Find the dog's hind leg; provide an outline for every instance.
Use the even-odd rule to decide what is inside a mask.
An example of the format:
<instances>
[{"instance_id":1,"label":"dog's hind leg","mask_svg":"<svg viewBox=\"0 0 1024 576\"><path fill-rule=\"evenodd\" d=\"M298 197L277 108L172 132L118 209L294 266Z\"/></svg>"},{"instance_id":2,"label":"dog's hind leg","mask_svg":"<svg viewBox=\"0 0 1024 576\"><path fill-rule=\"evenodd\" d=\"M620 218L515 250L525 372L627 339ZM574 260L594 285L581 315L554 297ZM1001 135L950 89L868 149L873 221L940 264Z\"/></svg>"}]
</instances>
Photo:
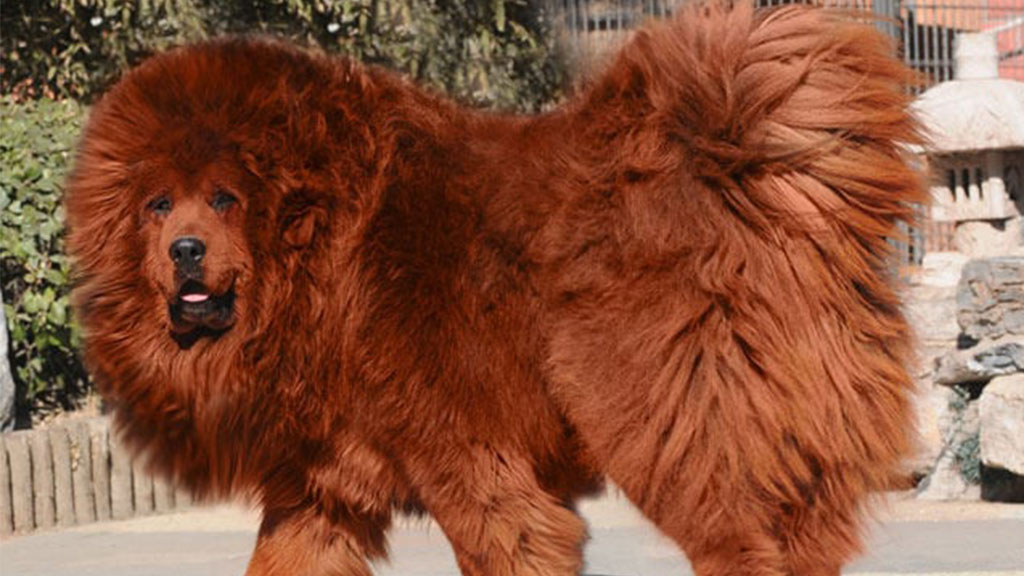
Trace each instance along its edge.
<instances>
[{"instance_id":1,"label":"dog's hind leg","mask_svg":"<svg viewBox=\"0 0 1024 576\"><path fill-rule=\"evenodd\" d=\"M504 451L486 446L474 446L460 453L457 458L435 459L409 470L421 487L420 496L427 509L442 528L452 544L463 576L576 576L582 567L582 547L585 537L585 525L577 515L539 485L532 467L522 456L513 451Z\"/></svg>"},{"instance_id":2,"label":"dog's hind leg","mask_svg":"<svg viewBox=\"0 0 1024 576\"><path fill-rule=\"evenodd\" d=\"M340 511L327 517L322 510L306 507L265 511L255 548L245 576L372 576L367 560L386 557L385 531L390 518L364 515L356 512Z\"/></svg>"},{"instance_id":3,"label":"dog's hind leg","mask_svg":"<svg viewBox=\"0 0 1024 576\"><path fill-rule=\"evenodd\" d=\"M870 498L865 492L863 480L855 470L838 466L834 463L826 469L819 470L814 485L805 487L803 498L776 511L776 536L785 555L789 573L802 576L839 576L842 565L849 557L861 548L861 509Z\"/></svg>"},{"instance_id":4,"label":"dog's hind leg","mask_svg":"<svg viewBox=\"0 0 1024 576\"><path fill-rule=\"evenodd\" d=\"M905 335L897 328L883 337L865 333L870 324L852 326L836 312L794 298L776 303L760 294L771 282L748 279L725 296L709 295L672 279L696 277L682 272L663 278L647 274L642 291L624 282L592 304L580 297L552 331L552 390L597 462L649 519L685 550L700 576L798 576L831 574L859 548L860 509L869 493L884 489L905 448L908 379L899 359L906 353ZM765 251L743 262L744 273L796 284L774 260L782 256ZM722 273L704 277L731 279L741 276ZM723 254L743 254L727 245ZM784 293L801 294L799 286Z\"/></svg>"}]
</instances>

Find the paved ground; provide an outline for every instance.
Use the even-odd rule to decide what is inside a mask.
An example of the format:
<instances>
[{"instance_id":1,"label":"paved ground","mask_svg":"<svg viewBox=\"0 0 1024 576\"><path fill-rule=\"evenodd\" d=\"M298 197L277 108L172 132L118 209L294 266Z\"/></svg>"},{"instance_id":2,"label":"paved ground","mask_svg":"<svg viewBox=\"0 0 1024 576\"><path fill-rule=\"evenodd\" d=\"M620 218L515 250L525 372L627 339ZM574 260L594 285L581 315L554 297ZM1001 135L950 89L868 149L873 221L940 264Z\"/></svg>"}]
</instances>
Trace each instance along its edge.
<instances>
[{"instance_id":1,"label":"paved ground","mask_svg":"<svg viewBox=\"0 0 1024 576\"><path fill-rule=\"evenodd\" d=\"M47 532L0 541L0 574L6 576L217 576L242 574L254 540L255 514L235 508L197 509L183 514L98 524L59 532ZM894 501L872 533L869 554L848 568L844 574L852 576L913 575L950 576L1024 576L1024 506L973 504L928 504L911 501ZM630 576L691 575L684 557L644 522L628 504L617 498L607 498L587 504L582 510L590 523L592 538L586 550L588 576ZM402 524L391 539L393 554L391 564L377 568L380 576L455 576L457 572L445 539L435 526L424 521Z\"/></svg>"}]
</instances>

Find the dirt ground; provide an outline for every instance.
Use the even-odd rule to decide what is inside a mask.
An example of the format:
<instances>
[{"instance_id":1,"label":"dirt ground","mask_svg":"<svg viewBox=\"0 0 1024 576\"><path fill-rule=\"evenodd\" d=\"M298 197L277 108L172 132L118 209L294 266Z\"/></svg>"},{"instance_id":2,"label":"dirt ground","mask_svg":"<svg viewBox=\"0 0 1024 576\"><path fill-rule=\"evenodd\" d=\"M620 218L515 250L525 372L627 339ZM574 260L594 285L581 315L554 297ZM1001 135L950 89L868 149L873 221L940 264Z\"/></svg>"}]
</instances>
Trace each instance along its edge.
<instances>
[{"instance_id":1,"label":"dirt ground","mask_svg":"<svg viewBox=\"0 0 1024 576\"><path fill-rule=\"evenodd\" d=\"M255 538L258 514L237 505L193 509L182 513L98 524L5 539L0 544L0 572L5 576L207 576L243 573ZM897 494L880 509L870 535L867 554L849 566L844 573L850 576L930 575L935 576L1024 576L1024 505L920 502ZM633 576L690 575L689 564L675 546L657 533L623 498L612 495L584 503L580 510L589 522L591 539L586 548L587 572L590 576ZM380 576L456 576L458 570L442 532L431 521L400 519L391 537L392 560L376 568Z\"/></svg>"}]
</instances>

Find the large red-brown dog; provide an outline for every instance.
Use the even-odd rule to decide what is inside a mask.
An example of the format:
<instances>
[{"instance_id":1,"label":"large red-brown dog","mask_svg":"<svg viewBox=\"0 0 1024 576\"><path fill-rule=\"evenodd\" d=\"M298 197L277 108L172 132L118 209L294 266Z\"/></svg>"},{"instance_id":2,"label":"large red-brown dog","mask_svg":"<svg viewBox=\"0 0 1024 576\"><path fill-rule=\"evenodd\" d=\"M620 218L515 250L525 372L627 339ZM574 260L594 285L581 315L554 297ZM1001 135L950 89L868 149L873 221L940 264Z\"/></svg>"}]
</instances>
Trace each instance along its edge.
<instances>
[{"instance_id":1,"label":"large red-brown dog","mask_svg":"<svg viewBox=\"0 0 1024 576\"><path fill-rule=\"evenodd\" d=\"M586 531L572 504L608 477L689 556L698 575L834 575L859 546L860 506L891 478L908 444L908 330L889 279L887 240L924 190L899 144L917 139L903 85L907 74L874 29L820 9L793 8L760 14L744 4L710 3L640 32L586 92L557 112L530 118L467 111L383 71L262 40L223 40L167 52L129 73L94 109L68 189L69 245L80 276L74 295L92 372L130 440L162 471L203 495L255 494L265 514L248 574L365 575L368 560L386 555L386 533L393 511L428 511L444 530L466 575L577 575Z\"/></svg>"}]
</instances>

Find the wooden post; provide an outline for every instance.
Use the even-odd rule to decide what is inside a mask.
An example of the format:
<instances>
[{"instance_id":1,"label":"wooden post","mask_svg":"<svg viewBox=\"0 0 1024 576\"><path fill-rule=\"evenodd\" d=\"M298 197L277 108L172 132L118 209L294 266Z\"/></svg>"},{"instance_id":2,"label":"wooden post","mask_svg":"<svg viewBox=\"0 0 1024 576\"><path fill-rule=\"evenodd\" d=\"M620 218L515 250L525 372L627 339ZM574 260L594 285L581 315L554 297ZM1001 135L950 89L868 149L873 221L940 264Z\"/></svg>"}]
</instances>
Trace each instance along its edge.
<instances>
[{"instance_id":1,"label":"wooden post","mask_svg":"<svg viewBox=\"0 0 1024 576\"><path fill-rule=\"evenodd\" d=\"M130 518L133 514L134 507L133 502L133 490L131 456L121 442L117 442L116 435L110 434L111 471L110 487L111 499L111 517L116 520Z\"/></svg>"},{"instance_id":2,"label":"wooden post","mask_svg":"<svg viewBox=\"0 0 1024 576\"><path fill-rule=\"evenodd\" d=\"M46 435L50 440L53 459L54 487L56 516L57 526L70 526L75 524L75 513L73 493L73 479L71 449L68 431L64 426L51 426Z\"/></svg>"},{"instance_id":3,"label":"wooden post","mask_svg":"<svg viewBox=\"0 0 1024 576\"><path fill-rule=\"evenodd\" d=\"M11 473L8 463L8 456L4 440L2 435L0 435L0 536L8 535L12 533L14 529L13 519Z\"/></svg>"},{"instance_id":4,"label":"wooden post","mask_svg":"<svg viewBox=\"0 0 1024 576\"><path fill-rule=\"evenodd\" d=\"M91 459L92 463L92 482L94 490L94 497L96 512L97 520L106 520L111 518L111 465L110 450L108 442L109 430L106 420L94 420L89 423Z\"/></svg>"},{"instance_id":5,"label":"wooden post","mask_svg":"<svg viewBox=\"0 0 1024 576\"><path fill-rule=\"evenodd\" d=\"M180 510L191 506L193 502L193 498L191 492L183 486L179 485L175 487L174 497L176 508Z\"/></svg>"},{"instance_id":6,"label":"wooden post","mask_svg":"<svg viewBox=\"0 0 1024 576\"><path fill-rule=\"evenodd\" d=\"M96 510L93 480L90 431L87 421L82 420L71 425L68 430L71 442L72 472L75 519L78 524L90 523L96 521Z\"/></svg>"},{"instance_id":7,"label":"wooden post","mask_svg":"<svg viewBox=\"0 0 1024 576\"><path fill-rule=\"evenodd\" d=\"M154 477L154 486L153 490L154 500L154 509L158 512L164 513L175 509L175 505L174 488L167 480L161 477Z\"/></svg>"},{"instance_id":8,"label":"wooden post","mask_svg":"<svg viewBox=\"0 0 1024 576\"><path fill-rule=\"evenodd\" d=\"M40 528L53 527L56 522L55 494L52 450L48 435L41 433L28 431L30 445L33 497L35 521L35 527Z\"/></svg>"},{"instance_id":9,"label":"wooden post","mask_svg":"<svg viewBox=\"0 0 1024 576\"><path fill-rule=\"evenodd\" d=\"M34 518L34 493L33 489L31 455L27 435L23 433L7 434L4 443L6 449L11 476L12 512L14 531L19 532L26 532L31 530L36 526Z\"/></svg>"},{"instance_id":10,"label":"wooden post","mask_svg":"<svg viewBox=\"0 0 1024 576\"><path fill-rule=\"evenodd\" d=\"M135 513L138 515L150 514L154 509L154 489L153 478L147 471L143 465L143 457L138 457L133 460L133 480Z\"/></svg>"}]
</instances>

